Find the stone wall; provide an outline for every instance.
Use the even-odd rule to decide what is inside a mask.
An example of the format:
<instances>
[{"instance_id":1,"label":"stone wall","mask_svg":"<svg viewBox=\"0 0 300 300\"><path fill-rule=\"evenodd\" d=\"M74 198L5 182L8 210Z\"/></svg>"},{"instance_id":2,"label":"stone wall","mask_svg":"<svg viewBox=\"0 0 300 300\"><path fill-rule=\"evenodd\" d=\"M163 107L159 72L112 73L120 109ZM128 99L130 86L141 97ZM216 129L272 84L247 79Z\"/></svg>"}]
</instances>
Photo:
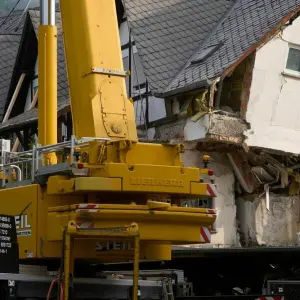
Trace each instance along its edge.
<instances>
[{"instance_id":1,"label":"stone wall","mask_svg":"<svg viewBox=\"0 0 300 300\"><path fill-rule=\"evenodd\" d=\"M237 218L239 222L241 231L241 239L242 245L247 247L254 246L293 246L297 245L297 237L299 217L299 212L300 196L287 196L270 193L270 209L266 209L266 202L265 195L259 197L258 195L251 197L240 197L236 200L237 208Z\"/></svg>"}]
</instances>

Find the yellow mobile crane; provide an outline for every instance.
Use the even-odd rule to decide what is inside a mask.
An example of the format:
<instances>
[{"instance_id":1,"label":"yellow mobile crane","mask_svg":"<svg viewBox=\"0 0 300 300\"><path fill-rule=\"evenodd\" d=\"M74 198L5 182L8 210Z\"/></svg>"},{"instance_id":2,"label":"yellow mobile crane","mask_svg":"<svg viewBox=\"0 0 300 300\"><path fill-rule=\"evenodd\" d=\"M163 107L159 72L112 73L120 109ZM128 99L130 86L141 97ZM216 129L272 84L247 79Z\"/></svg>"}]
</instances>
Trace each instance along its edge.
<instances>
[{"instance_id":1,"label":"yellow mobile crane","mask_svg":"<svg viewBox=\"0 0 300 300\"><path fill-rule=\"evenodd\" d=\"M74 131L71 141L57 143L57 29L55 25L54 1L49 0L49 16L47 24L41 24L38 37L39 94L38 117L38 142L31 151L17 153L3 152L2 163L3 178L0 193L0 212L6 215L15 216L19 247L19 258L28 263L33 260L42 262L50 258L62 260L60 280L63 284L63 298L69 300L69 285L73 279L74 259L88 259L106 261L122 261L134 258L134 277L133 299L138 298L138 259L171 260L171 245L202 243L209 242L209 230L216 217L214 209L181 207L180 201L202 197L212 198L216 196L215 185L201 181L202 174L211 174L206 161L204 169L184 167L180 156L185 150L184 145L169 145L142 143L138 140L132 100L127 98L125 78L131 75L123 69L115 0L61 0L60 5ZM101 242L109 240L135 241L131 250L119 245L119 251L109 252L97 251ZM13 169L18 180L10 181L5 179ZM58 158L59 151L67 152L65 159Z\"/></svg>"}]
</instances>

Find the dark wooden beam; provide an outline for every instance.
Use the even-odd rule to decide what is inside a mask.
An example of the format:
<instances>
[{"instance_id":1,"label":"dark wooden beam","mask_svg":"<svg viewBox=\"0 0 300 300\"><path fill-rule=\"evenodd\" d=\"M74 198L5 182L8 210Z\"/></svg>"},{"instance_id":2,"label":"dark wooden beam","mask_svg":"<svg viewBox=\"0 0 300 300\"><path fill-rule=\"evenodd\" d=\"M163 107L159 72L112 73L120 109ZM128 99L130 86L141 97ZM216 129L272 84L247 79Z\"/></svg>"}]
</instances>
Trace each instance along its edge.
<instances>
[{"instance_id":1,"label":"dark wooden beam","mask_svg":"<svg viewBox=\"0 0 300 300\"><path fill-rule=\"evenodd\" d=\"M25 128L23 131L24 138L23 145L24 151L28 151L29 149L29 128Z\"/></svg>"},{"instance_id":2,"label":"dark wooden beam","mask_svg":"<svg viewBox=\"0 0 300 300\"><path fill-rule=\"evenodd\" d=\"M16 133L18 140L19 138L20 143L24 149L24 138L21 132L17 130L16 132L15 130L15 135Z\"/></svg>"}]
</instances>

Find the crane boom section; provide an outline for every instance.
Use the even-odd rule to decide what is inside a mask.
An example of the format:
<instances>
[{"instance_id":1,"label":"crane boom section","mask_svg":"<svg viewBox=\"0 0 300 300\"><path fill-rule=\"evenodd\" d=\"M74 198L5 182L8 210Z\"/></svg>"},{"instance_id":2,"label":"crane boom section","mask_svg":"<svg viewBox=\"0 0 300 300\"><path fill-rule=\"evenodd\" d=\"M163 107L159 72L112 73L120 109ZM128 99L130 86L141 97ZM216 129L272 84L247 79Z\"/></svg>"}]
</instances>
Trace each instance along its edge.
<instances>
[{"instance_id":1,"label":"crane boom section","mask_svg":"<svg viewBox=\"0 0 300 300\"><path fill-rule=\"evenodd\" d=\"M182 155L185 151L185 145L141 143L137 142L137 133L132 102L127 97L125 78L128 74L123 69L115 0L60 0L66 59L75 137L68 141L56 144L56 90L56 28L53 24L43 25L39 31L39 67L41 80L39 90L39 140L42 145L37 144L32 150L21 153L3 151L1 171L2 175L0 190L0 211L16 219L20 260L38 259L46 264L48 259L63 262L60 276L63 280L63 294L65 300L69 299L68 295L72 282L75 259L98 261L127 261L134 258L133 300L138 300L138 259L171 260L171 245L209 243L211 239L211 227L217 217L215 209L182 207L183 202L203 197L207 199L216 197L217 193L214 182L206 177L214 175L208 168L209 156L203 156L204 169L183 166ZM113 252L107 245L120 244ZM48 6L53 9L53 0ZM133 242L133 246L128 246L128 242ZM16 170L15 177L12 170Z\"/></svg>"},{"instance_id":2,"label":"crane boom section","mask_svg":"<svg viewBox=\"0 0 300 300\"><path fill-rule=\"evenodd\" d=\"M125 78L129 74L124 72L115 4L115 0L62 0L60 5L64 38L68 78L70 87L71 103L75 135L78 138L86 137L107 138L114 140L124 140L137 141L137 135L133 104L127 97Z\"/></svg>"}]
</instances>

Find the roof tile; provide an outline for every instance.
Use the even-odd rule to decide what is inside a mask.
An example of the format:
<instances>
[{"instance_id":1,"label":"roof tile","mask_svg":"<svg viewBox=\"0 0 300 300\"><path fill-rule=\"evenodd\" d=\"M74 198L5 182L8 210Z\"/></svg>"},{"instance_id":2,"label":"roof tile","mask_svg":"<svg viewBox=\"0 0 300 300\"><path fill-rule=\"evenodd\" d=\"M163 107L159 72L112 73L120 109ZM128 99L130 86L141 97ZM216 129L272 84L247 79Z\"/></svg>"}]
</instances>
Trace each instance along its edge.
<instances>
[{"instance_id":1,"label":"roof tile","mask_svg":"<svg viewBox=\"0 0 300 300\"><path fill-rule=\"evenodd\" d=\"M1 121L4 115L4 111L7 100L10 83L19 46L21 38L22 31L25 23L26 14L22 15L22 11L17 11L8 16L8 14L4 13L0 14L0 119Z\"/></svg>"},{"instance_id":2,"label":"roof tile","mask_svg":"<svg viewBox=\"0 0 300 300\"><path fill-rule=\"evenodd\" d=\"M257 43L288 15L292 12L300 8L300 0L238 0L227 18L224 19L217 28L205 42L201 44L198 52L200 52L210 45L223 40L224 44L203 63L196 65L191 65L188 60L183 69L177 74L169 85L164 91L165 93L174 92L179 89L198 82L202 82L208 79L213 79L217 77L242 56L243 54ZM193 75L198 74L198 76Z\"/></svg>"},{"instance_id":3,"label":"roof tile","mask_svg":"<svg viewBox=\"0 0 300 300\"><path fill-rule=\"evenodd\" d=\"M141 59L150 87L153 92L158 92L162 91L181 69L197 48L226 12L232 5L235 0L161 0L157 1L151 0L123 0L129 22ZM172 64L168 63L167 57L175 58ZM152 59L156 60L156 66L153 67Z\"/></svg>"}]
</instances>

